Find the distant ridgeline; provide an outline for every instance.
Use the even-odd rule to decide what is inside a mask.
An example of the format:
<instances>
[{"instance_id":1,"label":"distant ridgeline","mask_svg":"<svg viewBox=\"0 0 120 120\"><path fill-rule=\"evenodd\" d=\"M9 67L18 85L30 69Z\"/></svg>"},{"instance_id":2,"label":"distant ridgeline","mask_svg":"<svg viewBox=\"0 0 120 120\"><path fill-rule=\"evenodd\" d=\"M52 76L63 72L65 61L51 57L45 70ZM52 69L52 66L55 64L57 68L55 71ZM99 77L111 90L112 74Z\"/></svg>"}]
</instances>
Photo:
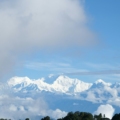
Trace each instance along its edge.
<instances>
[{"instance_id":1,"label":"distant ridgeline","mask_svg":"<svg viewBox=\"0 0 120 120\"><path fill-rule=\"evenodd\" d=\"M120 112L119 114L115 114L112 118L113 119L106 118L104 113L104 115L101 114L101 113L98 115L94 115L94 117L91 113L85 112L81 112L78 111L74 112L70 112L67 114L68 115L62 118L56 119L59 120L120 120ZM53 119L52 119L48 116L45 117L40 120L55 120ZM1 118L0 120L12 120L10 119L5 119ZM24 119L27 120L31 120L28 118Z\"/></svg>"}]
</instances>

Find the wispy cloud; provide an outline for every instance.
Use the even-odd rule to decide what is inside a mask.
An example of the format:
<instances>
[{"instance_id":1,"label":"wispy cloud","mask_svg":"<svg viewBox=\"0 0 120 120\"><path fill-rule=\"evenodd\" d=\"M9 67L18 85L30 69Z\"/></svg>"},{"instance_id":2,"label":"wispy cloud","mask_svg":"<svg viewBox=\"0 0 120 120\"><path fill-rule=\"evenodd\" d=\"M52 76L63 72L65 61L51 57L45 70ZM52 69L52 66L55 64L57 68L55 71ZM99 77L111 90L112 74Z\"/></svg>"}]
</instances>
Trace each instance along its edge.
<instances>
[{"instance_id":1,"label":"wispy cloud","mask_svg":"<svg viewBox=\"0 0 120 120\"><path fill-rule=\"evenodd\" d=\"M67 63L53 62L29 62L31 63L27 63L25 66L26 68L36 70L42 71L57 72L59 74L63 73L61 74L63 74L67 72L77 71L81 72L82 70L82 72L87 70L82 69L78 69L72 66L71 64Z\"/></svg>"},{"instance_id":2,"label":"wispy cloud","mask_svg":"<svg viewBox=\"0 0 120 120\"><path fill-rule=\"evenodd\" d=\"M107 78L107 75L111 75L113 77L119 77L120 73L120 69L119 65L115 66L117 65L104 64L106 63L102 64L90 63L84 63L83 65L85 69L85 71L81 71L69 72L67 74L67 72L64 74L73 75L82 75L80 76L85 75L92 75L96 76L94 75L101 76L105 76L105 74Z\"/></svg>"},{"instance_id":3,"label":"wispy cloud","mask_svg":"<svg viewBox=\"0 0 120 120\"><path fill-rule=\"evenodd\" d=\"M114 74L112 75L116 74L120 74L120 70L104 70L102 71L91 71L85 72L87 71L83 72L75 72L67 73L65 74L72 75L109 75Z\"/></svg>"},{"instance_id":4,"label":"wispy cloud","mask_svg":"<svg viewBox=\"0 0 120 120\"><path fill-rule=\"evenodd\" d=\"M59 74L71 75L75 76L73 75L84 76L90 75L95 76L104 76L111 75L113 79L113 77L119 77L120 73L120 70L118 69L114 69L117 67L106 64L98 65L100 64L90 64L84 67L86 69L81 69L72 65L69 63L52 62L27 62L25 65L26 68L34 70L43 71L56 72ZM94 69L91 70L89 67L89 65L93 67Z\"/></svg>"},{"instance_id":5,"label":"wispy cloud","mask_svg":"<svg viewBox=\"0 0 120 120\"><path fill-rule=\"evenodd\" d=\"M92 68L92 69L96 69L99 70L97 69L102 70L100 69L105 70L103 69L107 70L105 69L109 70L107 69L113 69L120 68L120 67L112 65L105 63L104 64L98 63L100 64L96 63L87 63L89 62L85 63L86 66Z\"/></svg>"},{"instance_id":6,"label":"wispy cloud","mask_svg":"<svg viewBox=\"0 0 120 120\"><path fill-rule=\"evenodd\" d=\"M31 62L33 63L29 63L25 65L27 68L33 69L37 70L45 68L52 68L50 69L55 68L59 67L57 68L62 67L64 68L65 67L70 67L70 64L65 63L61 63L49 62Z\"/></svg>"}]
</instances>

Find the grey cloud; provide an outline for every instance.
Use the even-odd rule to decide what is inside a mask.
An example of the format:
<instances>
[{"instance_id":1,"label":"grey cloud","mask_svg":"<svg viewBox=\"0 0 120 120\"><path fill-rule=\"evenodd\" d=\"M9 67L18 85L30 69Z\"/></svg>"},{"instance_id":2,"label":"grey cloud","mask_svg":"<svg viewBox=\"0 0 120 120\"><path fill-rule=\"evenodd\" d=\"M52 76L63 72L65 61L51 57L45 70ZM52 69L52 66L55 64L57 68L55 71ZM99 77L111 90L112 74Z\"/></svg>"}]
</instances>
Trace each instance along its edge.
<instances>
[{"instance_id":1,"label":"grey cloud","mask_svg":"<svg viewBox=\"0 0 120 120\"><path fill-rule=\"evenodd\" d=\"M77 0L36 0L35 1L31 0L24 0L14 1L16 0L9 1L5 0L4 2L0 1L1 5L0 6L1 7L0 12L0 62L0 73L1 75L5 74L8 70L9 72L13 66L18 63L18 58L22 55L24 56L33 51L43 49L44 51L47 50L52 50L64 48L69 48L69 46L82 46L87 45L94 44L95 40L95 36L89 29L86 24L87 22L87 18L85 14L83 6L79 3L81 2Z\"/></svg>"}]
</instances>

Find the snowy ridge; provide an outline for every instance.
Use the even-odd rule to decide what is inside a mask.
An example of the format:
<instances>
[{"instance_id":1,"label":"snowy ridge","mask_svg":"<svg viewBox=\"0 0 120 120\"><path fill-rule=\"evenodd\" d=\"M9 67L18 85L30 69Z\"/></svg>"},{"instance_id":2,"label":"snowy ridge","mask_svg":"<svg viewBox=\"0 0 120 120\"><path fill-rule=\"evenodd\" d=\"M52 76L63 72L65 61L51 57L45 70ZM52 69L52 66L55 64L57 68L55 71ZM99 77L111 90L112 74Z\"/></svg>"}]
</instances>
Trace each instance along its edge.
<instances>
[{"instance_id":1,"label":"snowy ridge","mask_svg":"<svg viewBox=\"0 0 120 120\"><path fill-rule=\"evenodd\" d=\"M55 82L54 80L53 86L56 90L65 92L68 91L72 93L75 93L84 91L90 88L92 84L90 83L86 83L77 79L72 79L66 76L59 76L56 80Z\"/></svg>"},{"instance_id":2,"label":"snowy ridge","mask_svg":"<svg viewBox=\"0 0 120 120\"><path fill-rule=\"evenodd\" d=\"M17 91L23 91L21 90L27 91L27 89L30 90L34 90L36 89L38 91L45 91L54 92L69 93L75 93L84 91L89 89L92 85L91 83L86 83L77 79L73 79L66 76L58 76L56 80L54 80L52 84L50 84L44 81L47 81L43 78L36 80L32 80L27 77L14 77L12 78L7 82L9 86L13 88ZM35 87L37 88L34 88Z\"/></svg>"},{"instance_id":3,"label":"snowy ridge","mask_svg":"<svg viewBox=\"0 0 120 120\"><path fill-rule=\"evenodd\" d=\"M7 83L10 88L14 90L12 91L18 92L22 92L26 93L31 92L40 92L44 91L52 93L62 94L63 93L67 95L77 95L79 98L80 96L89 101L93 101L96 102L109 99L115 99L120 98L119 96L120 94L120 83L116 83L114 84L108 83L100 79L93 83L87 83L82 81L78 79L68 78L70 77L66 76L60 75L62 76L56 76L58 77L53 76L39 79L35 80L30 79L27 77L14 77L10 79ZM50 79L50 83L49 81ZM54 78L51 78L52 77ZM51 81L52 80L54 81Z\"/></svg>"},{"instance_id":4,"label":"snowy ridge","mask_svg":"<svg viewBox=\"0 0 120 120\"><path fill-rule=\"evenodd\" d=\"M94 83L97 84L102 84L107 86L111 86L112 84L111 83L107 83L101 79L98 80Z\"/></svg>"},{"instance_id":5,"label":"snowy ridge","mask_svg":"<svg viewBox=\"0 0 120 120\"><path fill-rule=\"evenodd\" d=\"M17 91L24 90L28 91L27 90L29 91L31 86L31 90L34 90L34 87L32 86L35 86L37 90L42 91L43 90L47 91L51 91L51 89L50 85L44 82L44 78L43 78L36 80L32 80L27 77L14 77L12 78L7 82L9 86L15 89Z\"/></svg>"}]
</instances>

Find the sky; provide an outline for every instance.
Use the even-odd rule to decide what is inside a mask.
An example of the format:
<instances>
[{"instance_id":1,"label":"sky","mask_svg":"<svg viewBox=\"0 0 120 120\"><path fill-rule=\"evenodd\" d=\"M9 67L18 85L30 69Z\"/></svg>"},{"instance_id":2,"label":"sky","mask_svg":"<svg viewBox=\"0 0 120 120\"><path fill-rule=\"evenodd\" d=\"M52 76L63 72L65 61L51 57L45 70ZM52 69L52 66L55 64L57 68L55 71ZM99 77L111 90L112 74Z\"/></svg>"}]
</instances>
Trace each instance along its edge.
<instances>
[{"instance_id":1,"label":"sky","mask_svg":"<svg viewBox=\"0 0 120 120\"><path fill-rule=\"evenodd\" d=\"M108 82L120 82L120 62L119 64L120 56L119 52L120 50L119 44L120 44L119 38L120 40L120 17L119 13L120 9L120 1L118 0L115 1L111 0L102 0L98 1L94 0L34 0L36 1L30 0L10 0L12 1L4 0L0 0L0 58L0 73L1 81L5 81L11 77L16 76L28 76L29 78L36 79L47 76L50 74L59 75L63 74L69 76L73 78L78 78L84 81L89 82L93 82L98 79L102 79Z\"/></svg>"}]
</instances>

